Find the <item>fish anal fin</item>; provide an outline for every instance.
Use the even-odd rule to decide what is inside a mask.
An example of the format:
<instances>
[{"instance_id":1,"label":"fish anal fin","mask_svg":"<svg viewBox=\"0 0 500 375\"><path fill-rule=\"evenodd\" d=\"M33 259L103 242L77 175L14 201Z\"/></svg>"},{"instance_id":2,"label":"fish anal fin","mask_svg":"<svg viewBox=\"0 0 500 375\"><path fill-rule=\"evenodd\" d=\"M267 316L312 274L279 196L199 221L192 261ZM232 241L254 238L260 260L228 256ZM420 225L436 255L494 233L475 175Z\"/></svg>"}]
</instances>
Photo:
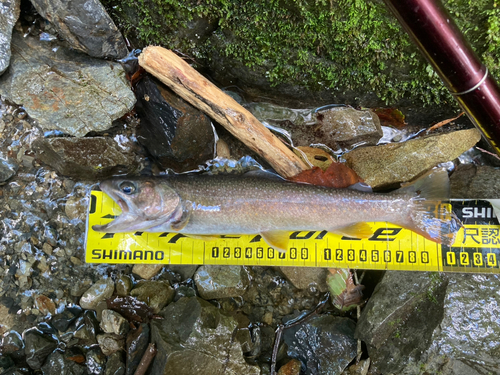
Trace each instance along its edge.
<instances>
[{"instance_id":1,"label":"fish anal fin","mask_svg":"<svg viewBox=\"0 0 500 375\"><path fill-rule=\"evenodd\" d=\"M291 233L287 231L283 231L278 230L274 231L270 231L262 232L260 234L266 243L277 250L281 252L285 252L288 250L288 246L290 234Z\"/></svg>"},{"instance_id":2,"label":"fish anal fin","mask_svg":"<svg viewBox=\"0 0 500 375\"><path fill-rule=\"evenodd\" d=\"M370 225L365 222L358 222L360 223L355 223L345 227L332 229L331 232L337 233L353 238L367 238L371 237L374 233Z\"/></svg>"}]
</instances>

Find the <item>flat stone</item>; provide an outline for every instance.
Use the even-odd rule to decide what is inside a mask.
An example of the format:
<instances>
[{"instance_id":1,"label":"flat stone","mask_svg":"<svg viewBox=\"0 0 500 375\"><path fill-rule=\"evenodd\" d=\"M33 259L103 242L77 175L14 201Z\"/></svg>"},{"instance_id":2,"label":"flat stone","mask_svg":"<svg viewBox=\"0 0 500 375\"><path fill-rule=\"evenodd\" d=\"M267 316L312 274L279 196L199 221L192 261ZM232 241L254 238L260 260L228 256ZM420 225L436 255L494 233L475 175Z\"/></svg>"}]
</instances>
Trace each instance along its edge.
<instances>
[{"instance_id":1,"label":"flat stone","mask_svg":"<svg viewBox=\"0 0 500 375\"><path fill-rule=\"evenodd\" d=\"M200 295L203 299L212 299L232 297L237 297L243 295L249 283L248 275L243 266L213 266L209 265L199 267L194 276L194 280Z\"/></svg>"},{"instance_id":2,"label":"flat stone","mask_svg":"<svg viewBox=\"0 0 500 375\"><path fill-rule=\"evenodd\" d=\"M55 169L60 175L82 179L101 179L108 178L116 174L131 173L137 169L138 164L133 153L129 150L123 150L114 139L103 137L77 138L59 137L61 138L41 138L36 140L33 144L33 148L39 160ZM76 213L68 212L73 217L78 217L78 210Z\"/></svg>"},{"instance_id":3,"label":"flat stone","mask_svg":"<svg viewBox=\"0 0 500 375\"><path fill-rule=\"evenodd\" d=\"M16 174L19 167L18 166L12 159L5 157L4 156L2 152L0 152L0 184L7 181L8 180Z\"/></svg>"},{"instance_id":4,"label":"flat stone","mask_svg":"<svg viewBox=\"0 0 500 375\"><path fill-rule=\"evenodd\" d=\"M473 164L468 164L464 165L459 165L450 177L451 193L451 198L464 199L496 199L500 198L500 169L489 166L477 166Z\"/></svg>"},{"instance_id":5,"label":"flat stone","mask_svg":"<svg viewBox=\"0 0 500 375\"><path fill-rule=\"evenodd\" d=\"M373 188L393 187L416 178L438 164L453 160L472 147L480 140L481 134L475 129L469 129L413 140L401 143L393 143L380 146L366 147L360 147L344 155L347 165L353 169L365 182Z\"/></svg>"},{"instance_id":6,"label":"flat stone","mask_svg":"<svg viewBox=\"0 0 500 375\"><path fill-rule=\"evenodd\" d=\"M114 334L107 333L103 334L97 335L97 341L104 355L108 356L116 352L124 349L125 339L118 336Z\"/></svg>"},{"instance_id":7,"label":"flat stone","mask_svg":"<svg viewBox=\"0 0 500 375\"><path fill-rule=\"evenodd\" d=\"M123 336L127 334L129 330L129 324L127 320L122 316L118 313L112 310L106 309L102 311L102 317L100 325L101 329L106 333L115 334L119 336Z\"/></svg>"},{"instance_id":8,"label":"flat stone","mask_svg":"<svg viewBox=\"0 0 500 375\"><path fill-rule=\"evenodd\" d=\"M30 368L36 370L41 368L47 356L54 351L57 347L57 343L55 339L49 335L43 333L35 329L33 329L28 331L24 333L25 345L26 361Z\"/></svg>"},{"instance_id":9,"label":"flat stone","mask_svg":"<svg viewBox=\"0 0 500 375\"><path fill-rule=\"evenodd\" d=\"M114 281L110 278L106 278L98 281L94 284L84 293L80 299L80 306L85 309L94 310L101 301L103 301L111 296L114 290Z\"/></svg>"},{"instance_id":10,"label":"flat stone","mask_svg":"<svg viewBox=\"0 0 500 375\"><path fill-rule=\"evenodd\" d=\"M140 283L131 291L130 295L135 297L139 300L146 303L153 311L154 313L158 313L169 303L173 300L175 293L174 289L170 286L168 282L158 281L145 281Z\"/></svg>"},{"instance_id":11,"label":"flat stone","mask_svg":"<svg viewBox=\"0 0 500 375\"><path fill-rule=\"evenodd\" d=\"M334 107L328 109L317 111L316 116L317 124L314 128L314 132L318 137L318 143L322 143L334 149L341 148L349 148L356 144L374 145L379 141L383 134L379 118L375 113L369 110L359 110L349 107Z\"/></svg>"},{"instance_id":12,"label":"flat stone","mask_svg":"<svg viewBox=\"0 0 500 375\"><path fill-rule=\"evenodd\" d=\"M298 267L279 267L280 270L285 276L296 288L301 289L306 289L312 287L317 288L320 292L324 292L328 290L326 282L326 277L328 273L328 270L324 268Z\"/></svg>"},{"instance_id":13,"label":"flat stone","mask_svg":"<svg viewBox=\"0 0 500 375\"><path fill-rule=\"evenodd\" d=\"M102 131L111 127L113 121L128 113L135 105L135 97L126 79L124 69L117 63L93 58L65 47L54 44L56 42L42 42L31 36L24 38L19 31L14 31L12 39L13 50L10 67L0 78L0 94L9 100L24 107L29 115L45 130L58 130L69 135L82 136L92 131Z\"/></svg>"},{"instance_id":14,"label":"flat stone","mask_svg":"<svg viewBox=\"0 0 500 375\"><path fill-rule=\"evenodd\" d=\"M260 368L249 365L244 361L241 344L233 338L233 334L238 325L234 318L221 314L218 308L208 302L196 297L184 298L174 303L169 304L160 314L166 319L151 321L152 342L156 344L158 352L150 370L150 375L162 375L173 374L180 375L203 374L226 374L236 375L240 374L253 375L260 374Z\"/></svg>"},{"instance_id":15,"label":"flat stone","mask_svg":"<svg viewBox=\"0 0 500 375\"><path fill-rule=\"evenodd\" d=\"M289 357L298 359L303 363L309 374L340 375L356 355L357 342L354 337L355 324L351 319L340 317L336 317L329 315L323 315L314 317L301 324L289 328L284 331L283 338L288 347L287 352Z\"/></svg>"},{"instance_id":16,"label":"flat stone","mask_svg":"<svg viewBox=\"0 0 500 375\"><path fill-rule=\"evenodd\" d=\"M69 2L56 0L31 0L38 13L54 25L60 36L68 42L72 48L83 52L91 56L95 57L117 59L125 57L128 52L124 39L114 23L107 13L105 9L98 0L78 0Z\"/></svg>"},{"instance_id":17,"label":"flat stone","mask_svg":"<svg viewBox=\"0 0 500 375\"><path fill-rule=\"evenodd\" d=\"M161 271L164 266L165 265L157 264L135 264L132 269L132 273L140 277L141 278L148 280L155 276Z\"/></svg>"},{"instance_id":18,"label":"flat stone","mask_svg":"<svg viewBox=\"0 0 500 375\"><path fill-rule=\"evenodd\" d=\"M146 77L137 84L135 89L137 100L136 108L141 120L137 133L137 140L144 146L155 161L163 168L170 168L177 172L182 172L197 169L199 165L203 164L208 160L214 158L215 146L215 136L211 121L204 113L195 108L154 79Z\"/></svg>"},{"instance_id":19,"label":"flat stone","mask_svg":"<svg viewBox=\"0 0 500 375\"><path fill-rule=\"evenodd\" d=\"M20 14L20 8L21 0L7 0L1 2L0 9L0 75L6 70L9 65L11 56L11 43L12 31L16 22Z\"/></svg>"},{"instance_id":20,"label":"flat stone","mask_svg":"<svg viewBox=\"0 0 500 375\"><path fill-rule=\"evenodd\" d=\"M401 373L402 369L406 367L410 361L419 360L422 353L428 349L431 343L432 332L440 323L443 316L443 300L445 295L447 280L445 276L437 273L388 271L376 287L370 299L364 308L357 325L355 337L362 340L366 343L372 364L371 368L383 373Z\"/></svg>"}]
</instances>

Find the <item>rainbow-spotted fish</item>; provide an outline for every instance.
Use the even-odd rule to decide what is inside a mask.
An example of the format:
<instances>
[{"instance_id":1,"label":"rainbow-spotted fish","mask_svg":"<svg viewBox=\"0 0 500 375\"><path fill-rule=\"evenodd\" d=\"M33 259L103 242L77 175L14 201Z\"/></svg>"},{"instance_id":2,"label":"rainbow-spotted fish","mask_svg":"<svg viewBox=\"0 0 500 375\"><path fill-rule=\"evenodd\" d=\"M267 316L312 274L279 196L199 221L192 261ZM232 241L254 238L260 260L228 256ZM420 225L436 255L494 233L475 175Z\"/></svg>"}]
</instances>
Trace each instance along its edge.
<instances>
[{"instance_id":1,"label":"rainbow-spotted fish","mask_svg":"<svg viewBox=\"0 0 500 375\"><path fill-rule=\"evenodd\" d=\"M141 178L118 178L105 181L100 184L101 190L110 196L121 208L122 214L109 223L92 227L97 231L114 233L139 231L156 232L176 232L195 238L212 239L218 235L260 234L269 245L281 251L288 249L289 231L319 231L324 230L357 238L366 238L372 235L372 229L367 222L389 222L411 230L435 242L451 245L461 224L454 214L443 206L438 216L429 200L447 199L449 191L448 173L444 170L439 170L420 179L416 183L387 194L370 193L347 189L335 189L252 175L183 175Z\"/></svg>"}]
</instances>

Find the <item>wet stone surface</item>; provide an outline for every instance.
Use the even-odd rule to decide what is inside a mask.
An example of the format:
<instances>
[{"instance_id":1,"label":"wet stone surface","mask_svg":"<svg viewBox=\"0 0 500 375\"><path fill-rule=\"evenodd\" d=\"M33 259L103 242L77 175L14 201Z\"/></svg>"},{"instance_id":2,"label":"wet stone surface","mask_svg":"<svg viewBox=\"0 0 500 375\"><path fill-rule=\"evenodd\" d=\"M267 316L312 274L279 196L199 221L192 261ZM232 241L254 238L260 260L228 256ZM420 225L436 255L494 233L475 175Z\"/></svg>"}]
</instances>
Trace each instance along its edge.
<instances>
[{"instance_id":1,"label":"wet stone surface","mask_svg":"<svg viewBox=\"0 0 500 375\"><path fill-rule=\"evenodd\" d=\"M9 65L11 56L11 41L12 31L20 13L21 0L11 0L9 1L3 1L0 7L0 55L0 75L6 70Z\"/></svg>"}]
</instances>

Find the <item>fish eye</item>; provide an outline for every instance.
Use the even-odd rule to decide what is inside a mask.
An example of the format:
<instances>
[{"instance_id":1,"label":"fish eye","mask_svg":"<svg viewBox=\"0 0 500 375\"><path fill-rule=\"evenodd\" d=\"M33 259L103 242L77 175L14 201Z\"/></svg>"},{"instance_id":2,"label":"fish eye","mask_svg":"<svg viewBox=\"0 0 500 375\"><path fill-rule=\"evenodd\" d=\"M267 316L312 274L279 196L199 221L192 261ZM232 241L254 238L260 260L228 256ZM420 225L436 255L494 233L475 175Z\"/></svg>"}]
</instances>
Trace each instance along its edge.
<instances>
[{"instance_id":1,"label":"fish eye","mask_svg":"<svg viewBox=\"0 0 500 375\"><path fill-rule=\"evenodd\" d=\"M129 195L134 194L136 191L136 187L132 182L128 181L123 181L119 186L120 189L124 194Z\"/></svg>"}]
</instances>

